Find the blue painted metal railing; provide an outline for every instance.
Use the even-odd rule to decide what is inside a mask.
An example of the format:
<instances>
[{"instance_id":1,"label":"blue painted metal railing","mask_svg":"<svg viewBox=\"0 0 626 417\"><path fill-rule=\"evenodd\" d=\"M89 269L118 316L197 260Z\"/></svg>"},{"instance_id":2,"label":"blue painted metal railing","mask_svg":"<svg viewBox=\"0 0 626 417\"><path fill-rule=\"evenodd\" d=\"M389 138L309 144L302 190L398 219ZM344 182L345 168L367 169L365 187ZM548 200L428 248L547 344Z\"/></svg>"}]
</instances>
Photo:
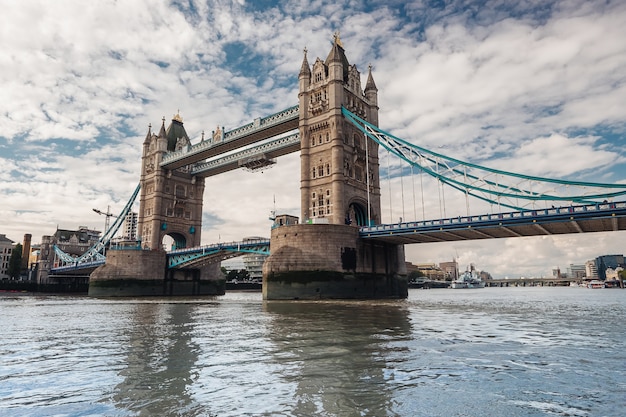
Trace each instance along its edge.
<instances>
[{"instance_id":1,"label":"blue painted metal railing","mask_svg":"<svg viewBox=\"0 0 626 417\"><path fill-rule=\"evenodd\" d=\"M257 239L253 240L247 240L239 242L219 243L199 247L178 249L167 252L167 264L168 268L179 268L183 266L198 262L204 258L212 257L221 253L225 259L247 253L253 253L269 255L270 239Z\"/></svg>"},{"instance_id":2,"label":"blue painted metal railing","mask_svg":"<svg viewBox=\"0 0 626 417\"><path fill-rule=\"evenodd\" d=\"M407 222L392 224L384 224L360 227L360 237L388 234L395 232L409 231L414 232L438 230L442 228L449 229L469 226L474 227L506 221L510 224L514 223L521 224L531 224L535 221L543 219L553 219L561 217L567 220L573 220L613 211L618 210L626 212L626 202L617 202L613 203L600 203L588 205L577 205L554 208L517 211L500 213L466 216L459 216L450 218Z\"/></svg>"},{"instance_id":3,"label":"blue painted metal railing","mask_svg":"<svg viewBox=\"0 0 626 417\"><path fill-rule=\"evenodd\" d=\"M61 261L69 266L81 264L87 264L95 262L99 262L104 263L105 259L104 251L123 223L139 193L140 185L138 184L132 195L115 221L97 242L84 253L80 256L75 258L61 250L57 245L54 245L54 250ZM60 267L51 269L56 272L65 265L61 265Z\"/></svg>"}]
</instances>

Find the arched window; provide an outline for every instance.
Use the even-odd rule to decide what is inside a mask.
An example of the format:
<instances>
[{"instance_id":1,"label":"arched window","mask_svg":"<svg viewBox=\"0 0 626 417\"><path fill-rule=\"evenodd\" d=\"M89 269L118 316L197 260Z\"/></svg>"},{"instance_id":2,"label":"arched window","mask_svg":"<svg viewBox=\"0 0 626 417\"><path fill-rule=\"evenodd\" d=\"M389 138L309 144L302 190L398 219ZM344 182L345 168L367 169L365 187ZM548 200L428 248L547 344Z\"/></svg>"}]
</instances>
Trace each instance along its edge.
<instances>
[{"instance_id":1,"label":"arched window","mask_svg":"<svg viewBox=\"0 0 626 417\"><path fill-rule=\"evenodd\" d=\"M354 146L359 149L362 149L361 139L359 135L358 134L354 134Z\"/></svg>"}]
</instances>

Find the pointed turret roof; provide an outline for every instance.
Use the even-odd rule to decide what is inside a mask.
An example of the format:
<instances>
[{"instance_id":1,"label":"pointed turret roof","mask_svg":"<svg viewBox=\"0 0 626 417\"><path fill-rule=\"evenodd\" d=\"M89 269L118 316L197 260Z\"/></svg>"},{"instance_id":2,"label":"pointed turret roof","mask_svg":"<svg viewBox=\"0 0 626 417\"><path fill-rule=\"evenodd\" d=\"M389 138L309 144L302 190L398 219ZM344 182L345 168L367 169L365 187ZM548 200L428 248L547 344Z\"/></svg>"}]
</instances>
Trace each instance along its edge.
<instances>
[{"instance_id":1,"label":"pointed turret roof","mask_svg":"<svg viewBox=\"0 0 626 417\"><path fill-rule=\"evenodd\" d=\"M159 132L158 136L163 138L167 137L167 135L164 123L165 123L165 117L163 117L162 120L162 125Z\"/></svg>"},{"instance_id":2,"label":"pointed turret roof","mask_svg":"<svg viewBox=\"0 0 626 417\"><path fill-rule=\"evenodd\" d=\"M309 77L311 76L311 72L309 64L307 58L307 50L305 46L304 52L304 56L299 76L304 76Z\"/></svg>"},{"instance_id":3,"label":"pointed turret roof","mask_svg":"<svg viewBox=\"0 0 626 417\"><path fill-rule=\"evenodd\" d=\"M372 68L370 64L369 66L368 77L364 91L366 92L370 90L378 91L378 90L374 81L371 70Z\"/></svg>"},{"instance_id":4,"label":"pointed turret roof","mask_svg":"<svg viewBox=\"0 0 626 417\"><path fill-rule=\"evenodd\" d=\"M151 135L152 137L151 126L151 122L148 127L148 131L147 134L143 143L145 145L150 143Z\"/></svg>"},{"instance_id":5,"label":"pointed turret roof","mask_svg":"<svg viewBox=\"0 0 626 417\"><path fill-rule=\"evenodd\" d=\"M177 140L180 138L186 138L189 142L189 138L187 134L183 125L183 120L181 116L177 113L173 118L171 123L167 129L166 135L168 142L168 151L174 151L176 148Z\"/></svg>"},{"instance_id":6,"label":"pointed turret roof","mask_svg":"<svg viewBox=\"0 0 626 417\"><path fill-rule=\"evenodd\" d=\"M348 78L348 73L349 63L345 55L345 50L344 52L343 46L339 37L339 33L337 31L334 36L333 46L327 58L326 57L325 65L327 66L332 63L337 62L341 63L343 68L343 78L345 82Z\"/></svg>"}]
</instances>

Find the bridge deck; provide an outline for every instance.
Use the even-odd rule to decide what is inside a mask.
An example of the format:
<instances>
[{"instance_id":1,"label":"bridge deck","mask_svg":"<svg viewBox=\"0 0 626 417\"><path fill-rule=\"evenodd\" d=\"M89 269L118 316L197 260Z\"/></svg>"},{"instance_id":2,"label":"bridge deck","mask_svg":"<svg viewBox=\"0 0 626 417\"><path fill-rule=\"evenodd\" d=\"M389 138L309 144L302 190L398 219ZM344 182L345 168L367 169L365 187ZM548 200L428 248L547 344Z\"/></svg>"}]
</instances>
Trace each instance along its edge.
<instances>
[{"instance_id":1,"label":"bridge deck","mask_svg":"<svg viewBox=\"0 0 626 417\"><path fill-rule=\"evenodd\" d=\"M367 239L374 239L397 244L432 243L439 242L550 235L626 230L626 202L576 206L484 215L405 223L380 225L361 228L360 236Z\"/></svg>"},{"instance_id":2,"label":"bridge deck","mask_svg":"<svg viewBox=\"0 0 626 417\"><path fill-rule=\"evenodd\" d=\"M225 133L222 141L218 142L205 141L192 146L190 150L184 150L170 153L165 155L163 160L160 165L165 168L170 169L175 169L243 148L250 145L288 132L297 129L299 124L299 106L295 106L232 130Z\"/></svg>"}]
</instances>

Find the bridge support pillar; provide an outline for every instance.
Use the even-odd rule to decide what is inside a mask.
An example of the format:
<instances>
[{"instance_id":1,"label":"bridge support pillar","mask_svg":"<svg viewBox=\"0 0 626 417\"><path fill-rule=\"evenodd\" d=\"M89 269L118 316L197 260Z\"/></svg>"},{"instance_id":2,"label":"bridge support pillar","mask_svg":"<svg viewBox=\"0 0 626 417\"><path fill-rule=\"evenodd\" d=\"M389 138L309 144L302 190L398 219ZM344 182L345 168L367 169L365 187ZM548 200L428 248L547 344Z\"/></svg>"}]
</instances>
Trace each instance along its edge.
<instances>
[{"instance_id":1,"label":"bridge support pillar","mask_svg":"<svg viewBox=\"0 0 626 417\"><path fill-rule=\"evenodd\" d=\"M165 252L156 250L110 250L107 254L106 264L98 268L90 275L88 295L97 297L138 296L169 296L206 295L223 295L225 291L225 282L219 268L219 264L209 265L199 269L171 270L167 269Z\"/></svg>"},{"instance_id":2,"label":"bridge support pillar","mask_svg":"<svg viewBox=\"0 0 626 417\"><path fill-rule=\"evenodd\" d=\"M270 245L271 254L263 266L263 300L305 299L381 299L392 298L399 299L408 297L406 268L403 245L385 244L359 239L357 227L332 224L298 224L277 227L272 230Z\"/></svg>"}]
</instances>

